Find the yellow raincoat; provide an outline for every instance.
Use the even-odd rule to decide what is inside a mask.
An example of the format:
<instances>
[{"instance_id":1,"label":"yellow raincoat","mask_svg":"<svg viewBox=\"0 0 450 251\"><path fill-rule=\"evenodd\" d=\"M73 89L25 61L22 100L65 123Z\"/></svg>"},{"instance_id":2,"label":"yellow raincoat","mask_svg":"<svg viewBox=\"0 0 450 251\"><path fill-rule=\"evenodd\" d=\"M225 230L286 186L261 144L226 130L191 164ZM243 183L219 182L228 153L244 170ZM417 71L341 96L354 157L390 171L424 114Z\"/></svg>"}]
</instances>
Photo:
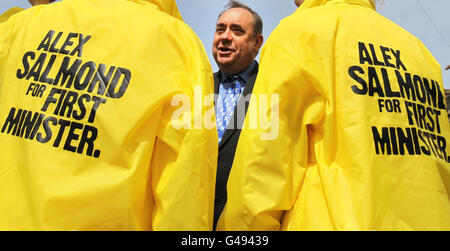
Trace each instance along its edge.
<instances>
[{"instance_id":1,"label":"yellow raincoat","mask_svg":"<svg viewBox=\"0 0 450 251\"><path fill-rule=\"evenodd\" d=\"M446 107L440 66L421 42L403 29L376 13L373 0L307 0L294 14L282 21L269 38L261 56L261 66L246 120L246 130L242 131L228 186L228 203L219 223L219 230L450 230L450 129L446 114ZM261 116L272 124L255 122L257 117Z\"/></svg>"},{"instance_id":2,"label":"yellow raincoat","mask_svg":"<svg viewBox=\"0 0 450 251\"><path fill-rule=\"evenodd\" d=\"M198 124L198 118L203 118L208 110L207 104L194 110L189 109L206 95L212 93L212 74L208 60L200 41L186 24L172 16L181 18L173 0L146 1L116 0L65 0L54 4L34 7L16 15L0 25L0 168L0 230L208 230L212 229L215 170L217 157L217 130ZM212 120L214 121L214 110L211 105Z\"/></svg>"},{"instance_id":3,"label":"yellow raincoat","mask_svg":"<svg viewBox=\"0 0 450 251\"><path fill-rule=\"evenodd\" d=\"M17 13L22 11L23 9L19 7L13 7L11 8L2 14L0 16L0 23L1 23L8 20L10 17Z\"/></svg>"}]
</instances>

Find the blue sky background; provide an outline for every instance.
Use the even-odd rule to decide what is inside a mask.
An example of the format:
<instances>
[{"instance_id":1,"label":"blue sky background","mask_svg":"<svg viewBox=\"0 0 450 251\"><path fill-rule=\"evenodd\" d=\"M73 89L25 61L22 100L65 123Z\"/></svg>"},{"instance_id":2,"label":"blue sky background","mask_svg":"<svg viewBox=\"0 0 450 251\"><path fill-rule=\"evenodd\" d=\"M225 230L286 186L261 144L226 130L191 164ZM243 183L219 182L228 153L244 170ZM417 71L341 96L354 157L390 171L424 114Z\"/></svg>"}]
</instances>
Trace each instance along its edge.
<instances>
[{"instance_id":1,"label":"blue sky background","mask_svg":"<svg viewBox=\"0 0 450 251\"><path fill-rule=\"evenodd\" d=\"M393 21L420 39L427 47L439 62L443 68L443 79L445 88L450 90L450 70L446 71L444 69L447 65L450 65L450 21L448 17L450 13L450 0L384 0L382 4L378 9L379 13ZM208 54L213 70L217 71L217 67L214 61L211 53L213 36L218 15L224 8L229 0L176 0L181 13L186 23L195 31L202 41ZM271 32L277 25L281 19L293 13L297 9L293 0L241 0L241 2L250 6L261 15L264 23L264 28L263 34L266 40ZM0 11L1 13L14 6L18 6L24 8L30 7L27 0L0 0Z\"/></svg>"}]
</instances>

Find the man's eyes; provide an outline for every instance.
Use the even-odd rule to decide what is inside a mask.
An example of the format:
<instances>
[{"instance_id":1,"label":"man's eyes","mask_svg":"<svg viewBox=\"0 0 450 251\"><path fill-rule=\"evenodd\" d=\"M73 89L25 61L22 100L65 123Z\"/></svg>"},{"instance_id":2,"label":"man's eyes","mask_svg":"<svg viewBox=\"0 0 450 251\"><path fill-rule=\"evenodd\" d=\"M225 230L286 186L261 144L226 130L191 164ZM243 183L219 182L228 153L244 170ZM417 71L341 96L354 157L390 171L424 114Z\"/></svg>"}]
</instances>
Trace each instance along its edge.
<instances>
[{"instance_id":1,"label":"man's eyes","mask_svg":"<svg viewBox=\"0 0 450 251\"><path fill-rule=\"evenodd\" d=\"M244 30L241 28L231 28L231 31L236 34L240 35L245 34L245 30ZM218 27L220 28L216 28L216 33L222 33L226 31L226 28L222 27Z\"/></svg>"}]
</instances>

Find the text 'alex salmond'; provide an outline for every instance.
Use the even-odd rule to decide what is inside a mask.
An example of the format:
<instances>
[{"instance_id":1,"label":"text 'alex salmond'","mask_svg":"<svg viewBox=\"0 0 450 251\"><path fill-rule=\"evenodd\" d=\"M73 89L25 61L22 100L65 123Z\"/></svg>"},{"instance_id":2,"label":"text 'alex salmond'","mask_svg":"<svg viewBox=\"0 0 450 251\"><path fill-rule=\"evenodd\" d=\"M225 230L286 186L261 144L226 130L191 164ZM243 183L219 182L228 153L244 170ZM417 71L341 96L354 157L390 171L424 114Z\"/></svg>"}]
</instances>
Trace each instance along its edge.
<instances>
[{"instance_id":1,"label":"text 'alex salmond'","mask_svg":"<svg viewBox=\"0 0 450 251\"><path fill-rule=\"evenodd\" d=\"M132 74L129 69L90 61L82 61L85 45L92 40L92 36L79 33L67 33L50 30L39 44L36 51L29 51L24 54L21 65L15 73L18 79L28 81L22 93L32 100L32 107L12 107L3 124L1 132L30 140L35 140L41 143L47 143L51 142L53 147L98 158L101 152L94 144L99 134L98 130L93 124L100 109L107 103L108 99L119 99L124 96L129 86ZM44 100L39 106L41 107L39 112L33 110L36 100Z\"/></svg>"},{"instance_id":2,"label":"text 'alex salmond'","mask_svg":"<svg viewBox=\"0 0 450 251\"><path fill-rule=\"evenodd\" d=\"M429 77L411 73L404 61L403 55L400 50L370 43L358 42L359 63L349 67L348 74L352 81L349 89L355 94L364 96L368 98L376 98L377 112L390 115L397 126L387 125L372 125L369 129L373 135L374 149L377 155L426 155L436 157L450 163L450 157L447 152L447 142L441 131L443 123L448 123L446 111L445 97L437 80ZM397 125L407 123L407 127Z\"/></svg>"}]
</instances>

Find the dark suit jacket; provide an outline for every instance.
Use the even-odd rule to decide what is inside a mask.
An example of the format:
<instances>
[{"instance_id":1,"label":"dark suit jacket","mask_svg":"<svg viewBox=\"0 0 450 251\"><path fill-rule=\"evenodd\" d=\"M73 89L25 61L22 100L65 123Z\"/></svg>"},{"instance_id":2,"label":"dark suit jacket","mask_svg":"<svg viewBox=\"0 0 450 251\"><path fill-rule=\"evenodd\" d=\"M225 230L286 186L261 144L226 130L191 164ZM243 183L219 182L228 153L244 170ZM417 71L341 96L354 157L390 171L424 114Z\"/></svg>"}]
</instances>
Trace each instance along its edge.
<instances>
[{"instance_id":1,"label":"dark suit jacket","mask_svg":"<svg viewBox=\"0 0 450 251\"><path fill-rule=\"evenodd\" d=\"M256 64L250 76L242 95L239 100L234 112L233 117L230 121L219 145L219 150L216 183L215 196L214 219L214 229L216 228L217 222L225 206L227 199L227 188L226 188L228 179L233 162L238 141L241 131L242 126L245 116L236 116L238 107L245 107L245 113L247 113L249 97L246 97L252 92L257 75L259 66ZM219 86L221 74L217 71L214 75L214 91L217 98L219 91Z\"/></svg>"}]
</instances>

